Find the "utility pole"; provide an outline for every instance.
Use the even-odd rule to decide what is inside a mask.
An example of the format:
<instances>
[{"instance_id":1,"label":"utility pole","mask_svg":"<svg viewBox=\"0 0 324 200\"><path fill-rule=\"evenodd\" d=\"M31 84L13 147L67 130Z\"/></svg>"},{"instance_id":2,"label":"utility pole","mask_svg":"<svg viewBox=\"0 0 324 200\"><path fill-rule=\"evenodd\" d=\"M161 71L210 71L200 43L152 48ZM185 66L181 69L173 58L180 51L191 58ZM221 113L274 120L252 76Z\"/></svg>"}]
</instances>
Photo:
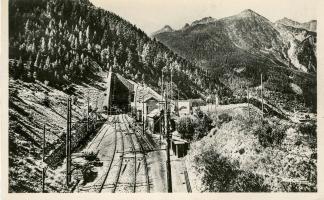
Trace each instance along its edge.
<instances>
[{"instance_id":1,"label":"utility pole","mask_svg":"<svg viewBox=\"0 0 324 200\"><path fill-rule=\"evenodd\" d=\"M45 167L45 150L46 146L44 145L46 145L45 132L45 125L44 123L43 132L43 141L42 154L43 152L42 159L43 164L42 175L42 193L45 193L45 175L46 177L45 170L46 170Z\"/></svg>"},{"instance_id":2,"label":"utility pole","mask_svg":"<svg viewBox=\"0 0 324 200\"><path fill-rule=\"evenodd\" d=\"M172 88L173 90L172 83L173 74L173 70L171 67L171 76L170 89L171 87L170 92L170 98L172 101L173 97L173 92Z\"/></svg>"},{"instance_id":3,"label":"utility pole","mask_svg":"<svg viewBox=\"0 0 324 200\"><path fill-rule=\"evenodd\" d=\"M247 96L248 110L248 115L249 113L248 117L249 115L249 122L250 120L250 107L249 98L250 100L249 93L249 86L247 86Z\"/></svg>"},{"instance_id":4,"label":"utility pole","mask_svg":"<svg viewBox=\"0 0 324 200\"><path fill-rule=\"evenodd\" d=\"M71 152L72 146L71 144L72 138L71 134L72 130L72 101L70 97L69 100L70 98L69 105L70 108L69 109L70 114L69 112L69 119L70 117L69 122L69 160L68 158L69 162L69 182L71 182L71 175L72 161L71 157L72 151Z\"/></svg>"},{"instance_id":5,"label":"utility pole","mask_svg":"<svg viewBox=\"0 0 324 200\"><path fill-rule=\"evenodd\" d=\"M145 121L144 116L144 97L143 95L142 104L142 122L143 136L145 133L145 124L144 119Z\"/></svg>"},{"instance_id":6,"label":"utility pole","mask_svg":"<svg viewBox=\"0 0 324 200\"><path fill-rule=\"evenodd\" d=\"M70 99L68 96L67 105L67 124L66 141L66 183L68 187L69 185L69 179L70 181L69 176L69 132L70 124L69 126L70 114L70 110L69 112L70 106Z\"/></svg>"},{"instance_id":7,"label":"utility pole","mask_svg":"<svg viewBox=\"0 0 324 200\"><path fill-rule=\"evenodd\" d=\"M88 91L87 104L87 134L89 131L89 97L90 99L89 93L89 89Z\"/></svg>"},{"instance_id":8,"label":"utility pole","mask_svg":"<svg viewBox=\"0 0 324 200\"><path fill-rule=\"evenodd\" d=\"M219 95L215 94L215 110L216 120L216 124L217 126L218 118L217 110L218 102L218 96Z\"/></svg>"},{"instance_id":9,"label":"utility pole","mask_svg":"<svg viewBox=\"0 0 324 200\"><path fill-rule=\"evenodd\" d=\"M167 181L168 193L172 193L172 186L171 171L170 154L170 138L168 124L169 117L170 113L168 109L168 100L167 95L166 93L165 96L165 110L164 114L165 122L165 132L167 140L167 149L166 147L167 159L166 163L167 171ZM167 93L167 89L166 92Z\"/></svg>"},{"instance_id":10,"label":"utility pole","mask_svg":"<svg viewBox=\"0 0 324 200\"><path fill-rule=\"evenodd\" d=\"M263 75L261 72L261 94L262 108L262 124L263 122L264 113L263 98Z\"/></svg>"},{"instance_id":11,"label":"utility pole","mask_svg":"<svg viewBox=\"0 0 324 200\"><path fill-rule=\"evenodd\" d=\"M162 102L163 100L163 99L164 93L163 95L164 89L164 74L162 69L162 77L161 90Z\"/></svg>"},{"instance_id":12,"label":"utility pole","mask_svg":"<svg viewBox=\"0 0 324 200\"><path fill-rule=\"evenodd\" d=\"M142 133L144 136L145 132L145 124L144 119L145 121L144 116L144 91L145 93L144 82L143 84L143 88L142 103L142 127L143 133Z\"/></svg>"},{"instance_id":13,"label":"utility pole","mask_svg":"<svg viewBox=\"0 0 324 200\"><path fill-rule=\"evenodd\" d=\"M177 87L177 94L178 92L177 97L177 116L179 116L179 87Z\"/></svg>"},{"instance_id":14,"label":"utility pole","mask_svg":"<svg viewBox=\"0 0 324 200\"><path fill-rule=\"evenodd\" d=\"M110 83L107 81L107 90L107 94L106 94L108 98L107 99L107 121L108 123L109 113L109 99L110 95L108 93L109 91L110 93L110 90L108 91L108 87L112 86L111 85L111 80ZM107 73L107 79L108 81L109 74L109 70Z\"/></svg>"}]
</instances>

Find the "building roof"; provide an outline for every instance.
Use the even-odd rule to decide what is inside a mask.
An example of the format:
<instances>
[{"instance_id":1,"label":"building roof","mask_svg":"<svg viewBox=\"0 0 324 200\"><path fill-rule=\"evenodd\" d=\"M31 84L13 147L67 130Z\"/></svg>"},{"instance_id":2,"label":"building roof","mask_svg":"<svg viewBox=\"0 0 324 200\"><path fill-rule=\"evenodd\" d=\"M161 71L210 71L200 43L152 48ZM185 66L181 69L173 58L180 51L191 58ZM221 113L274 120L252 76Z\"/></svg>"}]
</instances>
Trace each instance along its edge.
<instances>
[{"instance_id":1,"label":"building roof","mask_svg":"<svg viewBox=\"0 0 324 200\"><path fill-rule=\"evenodd\" d=\"M160 110L159 109L155 109L153 110L146 116L152 118L156 117L160 115Z\"/></svg>"},{"instance_id":2,"label":"building roof","mask_svg":"<svg viewBox=\"0 0 324 200\"><path fill-rule=\"evenodd\" d=\"M178 131L174 131L173 133L172 131L172 140L175 141L184 143L188 143L188 141L184 139L182 139L180 133Z\"/></svg>"},{"instance_id":3,"label":"building roof","mask_svg":"<svg viewBox=\"0 0 324 200\"><path fill-rule=\"evenodd\" d=\"M146 101L151 98L153 98L157 100L157 101L161 101L162 100L162 96L149 87L148 86L144 87L141 85L134 82L132 82L133 86L135 90L135 101L140 102L144 99L144 101Z\"/></svg>"},{"instance_id":4,"label":"building roof","mask_svg":"<svg viewBox=\"0 0 324 200\"><path fill-rule=\"evenodd\" d=\"M103 106L107 106L108 108L108 104L111 94L111 84L114 79L114 78L118 80L120 82L130 91L134 91L134 87L129 81L119 74L117 73L113 73L111 69L111 67L108 73L107 82L107 84L106 95L103 102Z\"/></svg>"},{"instance_id":5,"label":"building roof","mask_svg":"<svg viewBox=\"0 0 324 200\"><path fill-rule=\"evenodd\" d=\"M134 91L134 85L129 82L130 81L124 78L124 77L117 73L116 74L117 78L127 87L129 91Z\"/></svg>"}]
</instances>

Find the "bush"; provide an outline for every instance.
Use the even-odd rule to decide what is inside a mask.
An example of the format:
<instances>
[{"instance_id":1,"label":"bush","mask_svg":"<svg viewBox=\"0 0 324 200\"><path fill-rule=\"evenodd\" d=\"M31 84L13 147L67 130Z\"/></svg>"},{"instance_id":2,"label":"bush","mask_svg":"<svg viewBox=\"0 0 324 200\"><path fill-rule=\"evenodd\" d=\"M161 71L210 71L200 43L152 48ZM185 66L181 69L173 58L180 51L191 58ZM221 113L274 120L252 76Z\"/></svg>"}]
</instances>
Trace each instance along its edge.
<instances>
[{"instance_id":1,"label":"bush","mask_svg":"<svg viewBox=\"0 0 324 200\"><path fill-rule=\"evenodd\" d=\"M194 115L195 115L195 119L193 119L189 117L184 117L180 118L179 123L178 121L177 129L183 139L192 140L196 140L200 139L208 134L212 127L213 120L207 115L198 108L195 112Z\"/></svg>"},{"instance_id":2,"label":"bush","mask_svg":"<svg viewBox=\"0 0 324 200\"><path fill-rule=\"evenodd\" d=\"M95 167L91 164L86 164L83 169L82 171L83 179L83 184L85 185L86 183L94 181L98 174L98 172L93 171L93 167Z\"/></svg>"},{"instance_id":3,"label":"bush","mask_svg":"<svg viewBox=\"0 0 324 200\"><path fill-rule=\"evenodd\" d=\"M95 152L91 151L87 152L83 152L85 153L83 155L85 159L89 161L93 161L98 160L97 155Z\"/></svg>"},{"instance_id":4,"label":"bush","mask_svg":"<svg viewBox=\"0 0 324 200\"><path fill-rule=\"evenodd\" d=\"M257 131L255 133L258 137L259 143L264 147L268 147L272 146L281 145L282 142L286 135L287 126L283 124L281 124L277 121L273 121L273 122L271 125L268 121L264 121L262 126L258 127Z\"/></svg>"},{"instance_id":5,"label":"bush","mask_svg":"<svg viewBox=\"0 0 324 200\"><path fill-rule=\"evenodd\" d=\"M223 123L227 123L231 121L232 121L232 116L231 116L226 113L224 113L218 116L218 121L220 124L221 125Z\"/></svg>"},{"instance_id":6,"label":"bush","mask_svg":"<svg viewBox=\"0 0 324 200\"><path fill-rule=\"evenodd\" d=\"M316 148L317 146L317 130L316 132L317 125L315 121L312 121L308 122L299 124L297 128L299 133L300 132L303 135L306 140L307 137L307 141L311 148Z\"/></svg>"},{"instance_id":7,"label":"bush","mask_svg":"<svg viewBox=\"0 0 324 200\"><path fill-rule=\"evenodd\" d=\"M263 178L250 172L243 171L238 169L239 168L238 164L233 164L226 158L221 156L219 153L212 149L209 149L201 154L197 155L194 159L195 164L199 171L204 170L202 181L206 188L210 192L265 192L269 191L269 186L265 184Z\"/></svg>"},{"instance_id":8,"label":"bush","mask_svg":"<svg viewBox=\"0 0 324 200\"><path fill-rule=\"evenodd\" d=\"M213 121L212 120L209 116L204 113L203 114L201 117L202 118L197 118L195 121L195 130L194 139L197 140L202 138L208 134L212 127L212 126Z\"/></svg>"},{"instance_id":9,"label":"bush","mask_svg":"<svg viewBox=\"0 0 324 200\"><path fill-rule=\"evenodd\" d=\"M254 174L250 172L240 171L238 171L234 182L233 183L233 187L232 191L239 192L266 192L270 191L270 187L264 183L264 178L258 175Z\"/></svg>"},{"instance_id":10,"label":"bush","mask_svg":"<svg viewBox=\"0 0 324 200\"><path fill-rule=\"evenodd\" d=\"M193 120L189 117L181 117L178 123L177 129L180 134L181 134L181 138L189 140L192 140L194 134L195 128L194 130L194 125Z\"/></svg>"},{"instance_id":11,"label":"bush","mask_svg":"<svg viewBox=\"0 0 324 200\"><path fill-rule=\"evenodd\" d=\"M43 105L47 106L45 107L50 107L50 102L48 94L48 92L45 92L45 96L43 100Z\"/></svg>"},{"instance_id":12,"label":"bush","mask_svg":"<svg viewBox=\"0 0 324 200\"><path fill-rule=\"evenodd\" d=\"M316 122L305 122L307 123L303 123L299 124L298 130L303 134L306 134L310 136L316 137L317 133L316 134L316 129L317 127Z\"/></svg>"}]
</instances>

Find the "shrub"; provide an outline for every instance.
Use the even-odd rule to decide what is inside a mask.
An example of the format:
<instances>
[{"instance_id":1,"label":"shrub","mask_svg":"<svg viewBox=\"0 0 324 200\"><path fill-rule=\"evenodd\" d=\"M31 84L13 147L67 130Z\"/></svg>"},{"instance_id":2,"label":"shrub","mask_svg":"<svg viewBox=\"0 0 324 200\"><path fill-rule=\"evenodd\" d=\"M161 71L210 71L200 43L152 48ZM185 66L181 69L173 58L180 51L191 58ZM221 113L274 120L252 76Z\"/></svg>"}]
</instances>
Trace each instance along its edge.
<instances>
[{"instance_id":1,"label":"shrub","mask_svg":"<svg viewBox=\"0 0 324 200\"><path fill-rule=\"evenodd\" d=\"M239 170L238 164L233 164L226 158L222 156L216 151L213 149L208 149L208 150L198 155L194 159L195 164L199 170L204 170L202 181L206 188L210 192L264 192L269 191L269 186L265 184L263 178L250 172Z\"/></svg>"},{"instance_id":2,"label":"shrub","mask_svg":"<svg viewBox=\"0 0 324 200\"><path fill-rule=\"evenodd\" d=\"M89 161L93 161L98 160L97 155L94 151L90 151L88 152L84 152L83 156L84 156L85 159Z\"/></svg>"},{"instance_id":3,"label":"shrub","mask_svg":"<svg viewBox=\"0 0 324 200\"><path fill-rule=\"evenodd\" d=\"M196 119L194 125L195 123L195 130L194 139L196 140L200 139L208 134L212 127L212 123L213 123L212 119L207 115L204 112L202 115L198 115L201 117Z\"/></svg>"},{"instance_id":4,"label":"shrub","mask_svg":"<svg viewBox=\"0 0 324 200\"><path fill-rule=\"evenodd\" d=\"M317 146L317 130L316 132L317 125L315 121L312 121L308 122L299 124L297 128L300 133L306 138L308 139L307 141L311 148L316 148Z\"/></svg>"},{"instance_id":5,"label":"shrub","mask_svg":"<svg viewBox=\"0 0 324 200\"><path fill-rule=\"evenodd\" d=\"M42 105L46 105L44 106L48 107L50 106L50 100L48 94L48 92L45 92L45 96L42 103L44 104Z\"/></svg>"},{"instance_id":6,"label":"shrub","mask_svg":"<svg viewBox=\"0 0 324 200\"><path fill-rule=\"evenodd\" d=\"M305 134L316 137L316 122L305 122L307 123L303 123L299 124L298 130L303 134Z\"/></svg>"},{"instance_id":7,"label":"shrub","mask_svg":"<svg viewBox=\"0 0 324 200\"><path fill-rule=\"evenodd\" d=\"M232 116L228 115L230 114L224 113L222 115L221 113L218 117L218 120L216 121L218 121L220 125L224 123L228 123L228 122L232 121Z\"/></svg>"},{"instance_id":8,"label":"shrub","mask_svg":"<svg viewBox=\"0 0 324 200\"><path fill-rule=\"evenodd\" d=\"M196 140L200 139L208 134L212 127L213 120L206 114L198 108L195 111L194 116L195 114L195 119L193 119L189 117L184 117L180 118L179 123L178 121L177 129L183 139L192 140Z\"/></svg>"},{"instance_id":9,"label":"shrub","mask_svg":"<svg viewBox=\"0 0 324 200\"><path fill-rule=\"evenodd\" d=\"M86 183L94 181L98 174L98 172L93 171L93 167L94 167L93 165L88 163L88 164L85 165L82 171L83 179L83 184L85 185Z\"/></svg>"},{"instance_id":10,"label":"shrub","mask_svg":"<svg viewBox=\"0 0 324 200\"><path fill-rule=\"evenodd\" d=\"M238 171L234 182L232 187L233 187L232 191L239 192L266 192L270 191L270 187L264 183L264 178L258 175L254 174L250 172L242 171Z\"/></svg>"},{"instance_id":11,"label":"shrub","mask_svg":"<svg viewBox=\"0 0 324 200\"><path fill-rule=\"evenodd\" d=\"M179 134L180 132L181 136L183 139L192 140L194 133L195 129L194 128L193 120L189 117L183 117L181 118L180 119L177 127Z\"/></svg>"},{"instance_id":12,"label":"shrub","mask_svg":"<svg viewBox=\"0 0 324 200\"><path fill-rule=\"evenodd\" d=\"M255 133L258 137L259 143L264 147L268 147L272 146L281 145L282 142L286 135L287 126L283 124L282 125L279 121L275 120L274 122L270 124L268 121L264 121L262 126L259 126Z\"/></svg>"}]
</instances>

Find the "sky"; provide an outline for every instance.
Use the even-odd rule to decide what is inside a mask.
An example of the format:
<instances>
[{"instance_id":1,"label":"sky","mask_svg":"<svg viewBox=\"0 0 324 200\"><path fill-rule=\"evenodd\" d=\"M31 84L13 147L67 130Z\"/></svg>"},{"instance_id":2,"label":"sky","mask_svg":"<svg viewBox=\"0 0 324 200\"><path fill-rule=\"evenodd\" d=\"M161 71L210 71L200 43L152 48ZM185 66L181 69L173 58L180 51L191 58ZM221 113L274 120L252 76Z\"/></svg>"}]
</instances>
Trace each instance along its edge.
<instances>
[{"instance_id":1,"label":"sky","mask_svg":"<svg viewBox=\"0 0 324 200\"><path fill-rule=\"evenodd\" d=\"M174 29L181 29L187 22L189 24L195 20L210 16L218 19L236 14L246 9L250 9L272 21L275 21L284 17L286 17L301 22L306 22L317 18L318 2L321 0L90 0L94 5L115 13L143 30L149 35L166 25L170 25Z\"/></svg>"}]
</instances>

